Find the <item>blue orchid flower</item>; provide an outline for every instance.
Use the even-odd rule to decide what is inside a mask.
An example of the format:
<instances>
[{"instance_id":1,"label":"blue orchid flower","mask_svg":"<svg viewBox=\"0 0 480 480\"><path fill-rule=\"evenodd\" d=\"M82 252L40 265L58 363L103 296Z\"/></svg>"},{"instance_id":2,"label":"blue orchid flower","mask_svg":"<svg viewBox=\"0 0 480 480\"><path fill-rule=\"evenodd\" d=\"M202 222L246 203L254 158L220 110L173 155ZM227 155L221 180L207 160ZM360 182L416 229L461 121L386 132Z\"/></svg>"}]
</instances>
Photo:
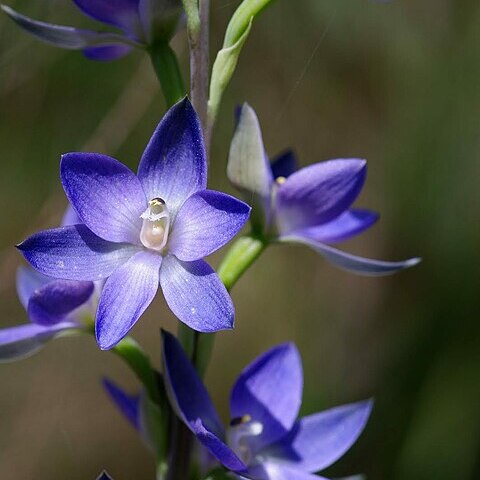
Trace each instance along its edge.
<instances>
[{"instance_id":1,"label":"blue orchid flower","mask_svg":"<svg viewBox=\"0 0 480 480\"><path fill-rule=\"evenodd\" d=\"M241 478L256 480L316 480L320 478L312 473L325 469L341 457L355 442L365 427L372 408L372 400L338 407L297 419L302 397L303 377L301 361L296 347L290 343L276 346L259 357L242 372L232 389L230 399L231 422L226 430L222 424L207 391L174 335L163 332L163 345L164 377L169 398L178 415L199 440L221 464Z\"/></svg>"},{"instance_id":2,"label":"blue orchid flower","mask_svg":"<svg viewBox=\"0 0 480 480\"><path fill-rule=\"evenodd\" d=\"M11 361L27 357L33 354L49 341L61 335L71 334L86 328L84 318L93 318L96 306L96 288L93 282L87 281L73 281L56 279L42 274L29 267L20 267L17 272L16 284L18 296L28 315L30 323L0 329L0 361ZM62 225L71 225L81 223L73 209L70 205L63 219Z\"/></svg>"},{"instance_id":3,"label":"blue orchid flower","mask_svg":"<svg viewBox=\"0 0 480 480\"><path fill-rule=\"evenodd\" d=\"M21 14L6 5L1 6L2 10L19 26L42 41L64 49L81 50L90 59L103 61L114 60L126 55L136 48L145 49L159 41L168 41L176 31L182 16L182 6L180 0L117 0L113 2L109 0L73 0L77 7L86 15L110 27L115 27L120 33L99 32L43 22L32 19Z\"/></svg>"},{"instance_id":4,"label":"blue orchid flower","mask_svg":"<svg viewBox=\"0 0 480 480\"><path fill-rule=\"evenodd\" d=\"M199 120L189 100L185 99L171 108L160 123L147 146L140 163L137 176L123 164L108 156L94 153L71 153L63 156L61 162L61 179L67 196L81 219L82 224L37 233L18 246L27 260L43 274L63 279L82 281L93 281L107 279L101 294L96 316L96 338L101 349L111 349L126 335L152 301L160 285L168 306L181 321L197 331L212 332L233 327L234 308L228 292L214 271L203 259L230 241L248 220L251 207L230 195L207 189L207 167L206 154Z\"/></svg>"},{"instance_id":5,"label":"blue orchid flower","mask_svg":"<svg viewBox=\"0 0 480 480\"><path fill-rule=\"evenodd\" d=\"M290 151L270 163L266 154L259 122L255 112L248 104L244 104L237 115L238 119L230 150L227 172L230 180L252 203L252 223L256 232L272 241L307 245L334 265L358 274L376 276L391 274L418 264L420 258L412 258L405 261L389 262L369 259L353 255L336 249L332 245L354 237L372 226L378 219L378 214L369 210L350 208L364 185L366 174L366 161L361 159L340 159L321 162L297 170L296 159Z\"/></svg>"}]
</instances>

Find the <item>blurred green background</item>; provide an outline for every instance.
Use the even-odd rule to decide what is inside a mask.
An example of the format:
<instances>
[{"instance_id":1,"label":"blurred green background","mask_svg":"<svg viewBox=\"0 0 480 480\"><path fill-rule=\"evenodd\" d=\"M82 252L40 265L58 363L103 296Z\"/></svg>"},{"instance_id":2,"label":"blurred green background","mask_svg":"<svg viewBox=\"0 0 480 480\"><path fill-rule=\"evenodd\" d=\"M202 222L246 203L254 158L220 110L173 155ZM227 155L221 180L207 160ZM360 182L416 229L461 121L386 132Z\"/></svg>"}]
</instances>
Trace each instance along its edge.
<instances>
[{"instance_id":1,"label":"blurred green background","mask_svg":"<svg viewBox=\"0 0 480 480\"><path fill-rule=\"evenodd\" d=\"M248 100L260 116L267 148L272 155L292 145L304 165L329 158L359 156L369 160L369 178L358 204L380 211L383 217L374 229L343 246L351 252L384 259L400 259L417 255L424 257L420 267L383 279L360 278L335 269L304 247L270 248L232 291L238 313L235 332L219 334L207 380L215 401L225 417L229 388L240 369L262 351L289 338L298 344L304 360L305 379L304 412L309 413L338 404L375 396L376 406L371 421L357 445L325 475L332 477L363 472L372 480L464 480L480 478L480 268L479 258L480 236L480 2L476 0L396 0L388 4L358 0L280 0L257 20L242 54L238 70L223 103L211 159L210 186L234 193L225 178L226 157L232 132L234 104ZM72 150L93 150L112 154L134 168L165 107L146 57L139 53L113 63L97 64L78 54L55 49L33 41L0 16L0 42L0 327L25 322L26 315L16 298L13 276L22 259L12 246L37 229L57 225L65 204L58 176L60 154ZM153 460L131 429L110 404L98 383L105 374L134 391L138 384L114 355L99 351L90 337L57 340L31 359L0 367L0 478L20 480L91 480L104 467L118 480L153 478ZM132 332L159 365L159 327L177 328L160 295ZM8 4L36 18L93 27L67 0L12 1ZM239 1L213 0L212 5L212 54L219 48L227 21ZM188 54L183 31L173 43L187 72ZM221 253L211 260L217 266Z\"/></svg>"}]
</instances>

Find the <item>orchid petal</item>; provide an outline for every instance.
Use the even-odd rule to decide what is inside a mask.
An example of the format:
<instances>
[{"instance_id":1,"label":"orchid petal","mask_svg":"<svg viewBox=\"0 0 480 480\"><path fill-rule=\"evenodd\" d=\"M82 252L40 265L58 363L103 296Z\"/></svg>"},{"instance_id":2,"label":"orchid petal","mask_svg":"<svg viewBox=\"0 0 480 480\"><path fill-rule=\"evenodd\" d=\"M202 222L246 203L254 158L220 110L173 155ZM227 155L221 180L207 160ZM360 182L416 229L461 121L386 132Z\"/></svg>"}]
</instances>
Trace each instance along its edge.
<instances>
[{"instance_id":1,"label":"orchid petal","mask_svg":"<svg viewBox=\"0 0 480 480\"><path fill-rule=\"evenodd\" d=\"M365 427L371 412L373 404L371 400L337 407L315 414L300 419L290 433L279 442L263 452L269 457L275 457L283 462L287 462L296 469L308 472L315 472L327 468L344 455L357 440Z\"/></svg>"},{"instance_id":2,"label":"orchid petal","mask_svg":"<svg viewBox=\"0 0 480 480\"><path fill-rule=\"evenodd\" d=\"M249 437L249 443L252 449L256 451L284 436L293 426L297 417L301 403L303 383L303 374L300 356L295 346L288 342L271 349L259 357L244 370L233 387L230 398L230 408L232 418L241 418L247 415L251 417L251 421L260 423L264 428L260 435Z\"/></svg>"},{"instance_id":3,"label":"orchid petal","mask_svg":"<svg viewBox=\"0 0 480 480\"><path fill-rule=\"evenodd\" d=\"M248 219L250 208L247 204L229 195L219 192L208 190L204 190L193 195L184 203L176 217L175 224L169 239L170 252L183 261L194 261L209 255L230 241L241 229Z\"/></svg>"},{"instance_id":4,"label":"orchid petal","mask_svg":"<svg viewBox=\"0 0 480 480\"><path fill-rule=\"evenodd\" d=\"M159 197L164 200L171 214L174 215L188 197L197 192L206 188L207 174L206 154L201 127L198 117L189 100L186 98L172 107L163 118L155 131L144 152L138 170L138 176L142 184L148 200Z\"/></svg>"},{"instance_id":5,"label":"orchid petal","mask_svg":"<svg viewBox=\"0 0 480 480\"><path fill-rule=\"evenodd\" d=\"M88 301L94 290L94 286L93 282L85 281L53 280L34 291L29 300L28 305L28 315L31 321L40 325L51 326L66 320L67 315Z\"/></svg>"},{"instance_id":6,"label":"orchid petal","mask_svg":"<svg viewBox=\"0 0 480 480\"><path fill-rule=\"evenodd\" d=\"M174 314L183 322L193 329L202 332L213 332L233 328L234 316L234 308L230 297L226 289L212 268L205 262L201 260L190 262L182 262L172 255L168 255L164 260L161 268L160 281L166 302Z\"/></svg>"},{"instance_id":7,"label":"orchid petal","mask_svg":"<svg viewBox=\"0 0 480 480\"><path fill-rule=\"evenodd\" d=\"M103 45L88 47L83 49L83 53L88 59L98 61L111 61L116 60L125 56L129 54L133 51L133 47L129 45L107 44Z\"/></svg>"},{"instance_id":8,"label":"orchid petal","mask_svg":"<svg viewBox=\"0 0 480 480\"><path fill-rule=\"evenodd\" d=\"M139 235L142 223L140 216L148 206L141 184L133 172L120 162L108 156L94 153L70 153L62 156L61 165L61 179L67 196L81 219L90 230L103 239L113 242L126 242L140 245Z\"/></svg>"},{"instance_id":9,"label":"orchid petal","mask_svg":"<svg viewBox=\"0 0 480 480\"><path fill-rule=\"evenodd\" d=\"M86 48L91 46L103 44L133 44L133 42L120 35L109 33L104 33L87 30L79 29L73 27L53 24L32 19L17 12L11 8L5 5L1 5L0 8L19 26L24 30L41 40L49 44L65 49L78 50Z\"/></svg>"},{"instance_id":10,"label":"orchid petal","mask_svg":"<svg viewBox=\"0 0 480 480\"><path fill-rule=\"evenodd\" d=\"M25 358L33 354L43 347L45 343L65 332L71 330L78 328L77 324L70 322L63 322L50 327L34 324L26 324L0 329L0 362L7 362Z\"/></svg>"},{"instance_id":11,"label":"orchid petal","mask_svg":"<svg viewBox=\"0 0 480 480\"><path fill-rule=\"evenodd\" d=\"M270 213L270 196L273 178L270 166L265 152L260 125L255 112L246 102L240 110L236 129L231 143L227 168L227 175L232 184L244 193L249 202L253 205L252 222L261 229L268 221Z\"/></svg>"},{"instance_id":12,"label":"orchid petal","mask_svg":"<svg viewBox=\"0 0 480 480\"><path fill-rule=\"evenodd\" d=\"M207 429L205 427L200 419L192 424L191 429L197 438L217 459L221 463L228 469L237 472L245 471L247 467L243 461L239 458L231 448L216 435Z\"/></svg>"},{"instance_id":13,"label":"orchid petal","mask_svg":"<svg viewBox=\"0 0 480 480\"><path fill-rule=\"evenodd\" d=\"M335 243L343 241L353 237L361 233L372 226L378 220L379 216L377 213L367 210L352 209L343 213L333 220L327 223L316 226L313 226L295 233L301 234L322 243Z\"/></svg>"},{"instance_id":14,"label":"orchid petal","mask_svg":"<svg viewBox=\"0 0 480 480\"><path fill-rule=\"evenodd\" d=\"M369 259L353 255L334 248L316 241L306 236L298 234L286 235L279 240L286 243L297 243L306 245L310 247L331 263L340 268L351 272L366 276L382 276L389 275L416 265L422 260L417 257L403 261L391 262Z\"/></svg>"},{"instance_id":15,"label":"orchid petal","mask_svg":"<svg viewBox=\"0 0 480 480\"><path fill-rule=\"evenodd\" d=\"M207 391L191 362L186 356L177 339L169 333L162 331L163 348L164 377L168 395L175 411L203 445L221 462L228 468L235 470L244 469L245 465L238 458L235 454L221 439L224 435L223 428L215 408Z\"/></svg>"},{"instance_id":16,"label":"orchid petal","mask_svg":"<svg viewBox=\"0 0 480 480\"><path fill-rule=\"evenodd\" d=\"M105 378L102 383L110 399L116 406L121 413L136 430L139 430L139 395L132 395L128 394L109 379Z\"/></svg>"},{"instance_id":17,"label":"orchid petal","mask_svg":"<svg viewBox=\"0 0 480 480\"><path fill-rule=\"evenodd\" d=\"M30 267L24 267L22 266L17 269L16 280L16 287L19 299L26 311L28 307L28 302L34 291L45 285L52 280L52 278L42 274Z\"/></svg>"},{"instance_id":18,"label":"orchid petal","mask_svg":"<svg viewBox=\"0 0 480 480\"><path fill-rule=\"evenodd\" d=\"M106 278L117 268L129 259L139 248L126 244L107 242L94 234L84 225L75 225L42 231L33 235L19 245L17 247L32 266L45 275L59 279L76 280L90 280L94 281Z\"/></svg>"},{"instance_id":19,"label":"orchid petal","mask_svg":"<svg viewBox=\"0 0 480 480\"><path fill-rule=\"evenodd\" d=\"M112 0L73 0L78 7L86 14L96 20L108 24L118 27L131 34L137 34L141 33L139 13L139 0L116 0L112 2Z\"/></svg>"},{"instance_id":20,"label":"orchid petal","mask_svg":"<svg viewBox=\"0 0 480 480\"><path fill-rule=\"evenodd\" d=\"M282 234L286 234L294 230L314 226L331 221L349 208L360 192L365 180L366 172L366 161L358 159L341 159L322 162L301 169L294 173L278 186L275 198L278 228Z\"/></svg>"},{"instance_id":21,"label":"orchid petal","mask_svg":"<svg viewBox=\"0 0 480 480\"><path fill-rule=\"evenodd\" d=\"M202 419L204 426L218 436L222 437L224 433L222 425L208 392L202 382L191 362L185 353L177 338L170 333L162 330L163 360L165 381L167 385L167 392L177 413L188 426L192 423Z\"/></svg>"},{"instance_id":22,"label":"orchid petal","mask_svg":"<svg viewBox=\"0 0 480 480\"><path fill-rule=\"evenodd\" d=\"M103 351L115 346L130 330L152 301L158 289L159 275L159 269L163 259L160 255L146 251L140 251L134 255L111 275L106 282L100 297L96 320L96 336L98 344Z\"/></svg>"}]
</instances>

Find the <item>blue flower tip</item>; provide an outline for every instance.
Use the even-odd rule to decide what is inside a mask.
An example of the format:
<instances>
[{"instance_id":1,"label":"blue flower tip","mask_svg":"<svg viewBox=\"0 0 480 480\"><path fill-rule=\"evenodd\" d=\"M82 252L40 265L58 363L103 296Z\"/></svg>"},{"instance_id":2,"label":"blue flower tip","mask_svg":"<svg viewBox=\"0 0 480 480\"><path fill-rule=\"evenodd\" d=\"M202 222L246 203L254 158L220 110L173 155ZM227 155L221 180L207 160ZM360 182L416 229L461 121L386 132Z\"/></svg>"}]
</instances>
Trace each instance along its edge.
<instances>
[{"instance_id":1,"label":"blue flower tip","mask_svg":"<svg viewBox=\"0 0 480 480\"><path fill-rule=\"evenodd\" d=\"M14 10L10 7L4 4L0 4L0 9L5 12L5 13L11 17L14 17L15 15L15 14Z\"/></svg>"},{"instance_id":2,"label":"blue flower tip","mask_svg":"<svg viewBox=\"0 0 480 480\"><path fill-rule=\"evenodd\" d=\"M68 153L63 153L60 158L60 165L61 173L65 166L65 163L70 161L78 155L74 152L66 152Z\"/></svg>"},{"instance_id":3,"label":"blue flower tip","mask_svg":"<svg viewBox=\"0 0 480 480\"><path fill-rule=\"evenodd\" d=\"M161 328L161 338L164 348L167 343L171 343L175 338L170 332ZM165 349L166 348L162 349L165 350Z\"/></svg>"},{"instance_id":4,"label":"blue flower tip","mask_svg":"<svg viewBox=\"0 0 480 480\"><path fill-rule=\"evenodd\" d=\"M300 354L296 345L292 342L287 342L280 344L273 348L272 350L279 352L282 352L288 355L292 355L298 358L299 362L300 360Z\"/></svg>"},{"instance_id":5,"label":"blue flower tip","mask_svg":"<svg viewBox=\"0 0 480 480\"><path fill-rule=\"evenodd\" d=\"M102 377L101 380L101 384L102 384L104 388L109 389L112 384L112 382L106 377Z\"/></svg>"},{"instance_id":6,"label":"blue flower tip","mask_svg":"<svg viewBox=\"0 0 480 480\"><path fill-rule=\"evenodd\" d=\"M113 342L112 343L111 339L107 339L103 338L102 334L100 333L96 330L95 333L97 343L99 347L102 351L106 351L110 350L114 347L115 347L118 342L119 341Z\"/></svg>"},{"instance_id":7,"label":"blue flower tip","mask_svg":"<svg viewBox=\"0 0 480 480\"><path fill-rule=\"evenodd\" d=\"M164 338L169 335L171 335L168 331L163 328L160 328L160 332L163 339Z\"/></svg>"},{"instance_id":8,"label":"blue flower tip","mask_svg":"<svg viewBox=\"0 0 480 480\"><path fill-rule=\"evenodd\" d=\"M247 112L251 113L256 116L255 110L253 108L248 102L245 102L242 107L242 113L246 111Z\"/></svg>"},{"instance_id":9,"label":"blue flower tip","mask_svg":"<svg viewBox=\"0 0 480 480\"><path fill-rule=\"evenodd\" d=\"M181 100L180 99L176 105L177 106L181 108L183 107L186 110L194 110L194 108L187 94ZM171 108L173 108L176 106L174 105L175 106Z\"/></svg>"},{"instance_id":10,"label":"blue flower tip","mask_svg":"<svg viewBox=\"0 0 480 480\"><path fill-rule=\"evenodd\" d=\"M370 417L375 403L374 398L369 398L369 399L362 401L357 404L360 408L362 412L362 415L364 419L365 423L367 422Z\"/></svg>"},{"instance_id":11,"label":"blue flower tip","mask_svg":"<svg viewBox=\"0 0 480 480\"><path fill-rule=\"evenodd\" d=\"M410 259L405 262L406 265L405 268L409 268L418 265L422 260L422 258L420 257L415 257Z\"/></svg>"},{"instance_id":12,"label":"blue flower tip","mask_svg":"<svg viewBox=\"0 0 480 480\"><path fill-rule=\"evenodd\" d=\"M368 170L367 169L367 160L365 159L357 159L357 161L359 165L359 170L364 171Z\"/></svg>"},{"instance_id":13,"label":"blue flower tip","mask_svg":"<svg viewBox=\"0 0 480 480\"><path fill-rule=\"evenodd\" d=\"M23 253L27 251L28 250L28 246L27 243L29 239L27 239L15 245L15 248L22 252Z\"/></svg>"}]
</instances>

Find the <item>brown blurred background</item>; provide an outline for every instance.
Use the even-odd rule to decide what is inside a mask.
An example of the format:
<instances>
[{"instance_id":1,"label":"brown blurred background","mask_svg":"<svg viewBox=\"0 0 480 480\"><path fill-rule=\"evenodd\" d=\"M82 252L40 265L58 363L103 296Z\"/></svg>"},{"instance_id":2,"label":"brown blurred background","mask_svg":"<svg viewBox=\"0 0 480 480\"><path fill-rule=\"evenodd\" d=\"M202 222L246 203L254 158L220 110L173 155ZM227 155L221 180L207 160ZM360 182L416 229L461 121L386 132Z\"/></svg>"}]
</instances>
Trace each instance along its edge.
<instances>
[{"instance_id":1,"label":"brown blurred background","mask_svg":"<svg viewBox=\"0 0 480 480\"><path fill-rule=\"evenodd\" d=\"M364 471L370 480L471 480L480 478L480 340L479 303L480 194L480 2L476 0L396 0L388 4L364 0L280 0L257 20L242 54L237 73L225 97L211 157L210 186L232 192L225 178L226 157L232 132L234 104L247 100L260 116L267 148L271 155L293 145L303 165L335 157L360 156L369 160L369 178L358 204L382 212L378 226L342 247L354 253L385 259L401 259L419 254L424 259L421 266L393 277L379 279L361 278L336 270L306 248L270 248L232 292L238 313L235 332L219 334L207 379L216 403L226 417L229 388L240 369L262 351L289 338L298 344L304 360L305 379L304 412L309 413L338 404L375 396L376 408L367 429L358 444L325 475L332 477ZM165 108L146 57L139 52L121 61L104 64L87 61L80 53L62 51L36 42L0 16L0 207L0 327L27 321L15 293L14 274L22 259L12 246L37 229L57 224L65 205L58 172L60 153L82 149L107 152L135 168L145 145ZM106 467L116 480L153 479L153 459L101 390L99 379L106 374L134 392L138 384L116 357L98 350L90 337L59 339L32 358L0 368L0 479L5 480L88 480ZM9 1L10 5L36 18L88 27L96 25L81 15L69 0ZM132 332L159 365L159 327L177 328L160 295ZM225 26L238 1L212 0L212 54L220 47ZM187 51L184 32L173 42L187 71ZM221 253L211 260L217 266Z\"/></svg>"}]
</instances>

